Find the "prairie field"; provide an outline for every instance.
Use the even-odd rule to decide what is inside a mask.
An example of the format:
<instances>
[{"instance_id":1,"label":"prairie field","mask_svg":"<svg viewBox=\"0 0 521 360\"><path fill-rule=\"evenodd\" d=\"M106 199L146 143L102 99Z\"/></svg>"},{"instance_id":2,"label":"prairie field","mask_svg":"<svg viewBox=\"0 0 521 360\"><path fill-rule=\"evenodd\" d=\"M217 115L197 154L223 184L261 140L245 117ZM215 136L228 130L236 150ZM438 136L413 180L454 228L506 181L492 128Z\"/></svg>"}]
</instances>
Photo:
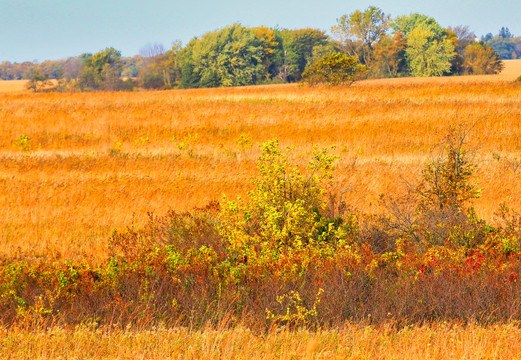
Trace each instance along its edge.
<instances>
[{"instance_id":1,"label":"prairie field","mask_svg":"<svg viewBox=\"0 0 521 360\"><path fill-rule=\"evenodd\" d=\"M438 324L433 326L416 326L397 330L387 327L349 325L342 329L325 331L281 331L258 335L246 328L237 328L226 330L206 329L202 331L190 331L184 328L138 331L131 329L119 330L79 328L72 330L57 328L36 332L20 329L8 332L0 329L0 356L12 359L100 358L107 359L248 359L408 359L517 359L521 358L520 329L515 324L484 327L473 325L463 326L459 325Z\"/></svg>"},{"instance_id":2,"label":"prairie field","mask_svg":"<svg viewBox=\"0 0 521 360\"><path fill-rule=\"evenodd\" d=\"M351 87L305 87L291 84L233 88L124 92L60 93L31 93L20 82L0 83L0 358L112 358L419 359L521 359L519 343L521 314L521 215L521 149L521 82L512 81L521 74L521 61L506 61L506 68L500 75L370 80L355 82ZM407 203L397 211L382 198L399 199L429 174L426 165L446 152L450 130L468 132L464 153L476 167L471 181L481 191L471 210L456 206L451 213L438 208L407 213ZM320 208L306 208L289 219L312 229L294 241L272 221L269 194L276 194L280 157L272 140L277 138L292 167L283 179L320 197ZM329 154L338 155L327 194L341 195L346 207L329 215L324 198L325 192L295 174L307 167L311 158L321 163L327 174ZM262 188L258 185L267 172L275 181ZM251 208L229 199L253 199ZM290 208L306 201L300 198L293 203L283 200ZM316 152L314 145L330 151ZM515 212L506 212L502 202Z\"/></svg>"},{"instance_id":3,"label":"prairie field","mask_svg":"<svg viewBox=\"0 0 521 360\"><path fill-rule=\"evenodd\" d=\"M408 78L361 81L348 88L312 88L289 85L143 92L55 93L0 92L0 202L0 254L9 257L27 253L35 255L51 253L69 259L86 257L101 260L107 257L106 241L114 230L145 223L149 211L161 216L169 210L187 210L221 198L223 194L233 198L250 190L262 141L278 138L283 146L294 146L295 160L305 164L314 144L321 146L335 145L340 158L335 175L337 186L345 191L344 198L350 207L370 213L379 213L379 195L400 192L419 175L425 163L437 156L438 145L450 127L474 126L467 140L478 164L476 183L484 191L474 205L481 217L492 219L501 201L516 209L521 209L521 183L518 179L521 169L521 84L511 82L521 71L521 61L506 61L506 69L499 75L440 78ZM11 87L0 81L0 91Z\"/></svg>"}]
</instances>

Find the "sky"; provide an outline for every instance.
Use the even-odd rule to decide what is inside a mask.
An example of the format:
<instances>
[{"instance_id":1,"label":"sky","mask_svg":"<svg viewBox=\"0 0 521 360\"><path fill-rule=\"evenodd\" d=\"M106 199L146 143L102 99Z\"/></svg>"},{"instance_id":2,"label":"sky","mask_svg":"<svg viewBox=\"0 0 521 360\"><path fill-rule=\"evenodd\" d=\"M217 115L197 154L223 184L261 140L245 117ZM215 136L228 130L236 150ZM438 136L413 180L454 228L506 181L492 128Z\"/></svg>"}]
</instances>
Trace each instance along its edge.
<instances>
[{"instance_id":1,"label":"sky","mask_svg":"<svg viewBox=\"0 0 521 360\"><path fill-rule=\"evenodd\" d=\"M0 0L0 60L13 62L55 60L87 52L94 53L108 47L113 47L121 51L124 57L138 54L140 48L152 43L162 43L167 50L174 40L181 40L184 45L192 38L234 23L240 23L246 26L256 26L263 25L290 29L308 27L329 31L339 17L374 5L393 17L417 12L432 16L444 27L466 25L479 36L490 32L496 35L501 27L508 27L513 35L521 35L521 0L343 0L266 0L253 2L242 0L25 0Z\"/></svg>"}]
</instances>

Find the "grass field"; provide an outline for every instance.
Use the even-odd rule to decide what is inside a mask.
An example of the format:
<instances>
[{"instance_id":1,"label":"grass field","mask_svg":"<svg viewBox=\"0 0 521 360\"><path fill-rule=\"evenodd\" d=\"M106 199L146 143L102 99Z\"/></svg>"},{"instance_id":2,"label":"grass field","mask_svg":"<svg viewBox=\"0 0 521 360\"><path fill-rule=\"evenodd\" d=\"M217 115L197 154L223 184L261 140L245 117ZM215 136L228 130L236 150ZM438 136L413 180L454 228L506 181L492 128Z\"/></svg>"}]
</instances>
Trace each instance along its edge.
<instances>
[{"instance_id":1,"label":"grass field","mask_svg":"<svg viewBox=\"0 0 521 360\"><path fill-rule=\"evenodd\" d=\"M349 208L368 214L382 213L381 194L396 196L419 178L426 163L439 154L441 141L451 127L473 127L467 140L477 167L475 181L483 191L474 205L479 216L493 223L501 202L521 211L521 84L512 81L521 74L521 61L508 61L501 75L440 78L409 78L360 81L348 88L312 88L288 85L235 88L116 93L33 93L23 90L23 82L0 82L0 235L1 277L10 280L0 285L1 320L12 327L0 328L0 358L160 358L401 359L521 359L519 316L519 232L502 230L489 238L498 243L472 248L432 247L432 251L373 253L367 246L338 248L331 259L326 246L286 252L275 260L259 255L258 262L233 258L233 251L213 252L207 248L132 252L125 258L109 258L109 243L114 230L123 231L122 247L148 233L133 232L147 222L149 211L162 216L170 210L187 210L221 198L247 194L256 175L261 143L277 137L283 146L293 146L292 161L304 168L315 145L336 146L334 152L340 156L334 175L335 187L343 192ZM336 324L346 318L363 319L360 324L347 324L342 328L317 329L309 330L284 331L279 326L265 332L266 309L278 310L276 297L293 289L300 291L304 301L294 300L301 309L318 307L324 320ZM211 238L205 227L192 227L196 237ZM174 224L208 224L193 217ZM183 325L167 328L155 325L175 323L177 315ZM224 318L235 325L230 328L218 325ZM241 326L241 313L254 327ZM184 326L193 321L198 323L191 331ZM322 286L325 290L324 300L318 305ZM458 323L475 318L483 323ZM248 319L253 308L258 319ZM302 265L301 276L294 268Z\"/></svg>"},{"instance_id":2,"label":"grass field","mask_svg":"<svg viewBox=\"0 0 521 360\"><path fill-rule=\"evenodd\" d=\"M340 330L311 332L307 331L289 332L285 331L256 335L247 329L191 331L183 328L173 329L159 329L148 331L122 330L95 330L86 328L73 330L53 329L36 332L21 330L7 332L0 330L0 356L12 359L102 358L111 359L241 359L422 359L517 359L521 358L520 329L514 325L483 327L473 325L465 326L441 324L434 326L409 327L399 330L352 325Z\"/></svg>"},{"instance_id":3,"label":"grass field","mask_svg":"<svg viewBox=\"0 0 521 360\"><path fill-rule=\"evenodd\" d=\"M259 143L277 137L283 145L295 146L298 158L308 158L314 143L323 146L336 145L340 159L336 177L339 187L348 190L344 197L352 207L368 212L379 212L378 200L381 193L396 193L404 188L404 180L413 181L427 161L437 154L437 145L450 126L476 124L469 139L479 165L477 182L485 190L475 206L482 217L491 218L502 201L517 209L521 208L519 169L521 158L521 85L510 82L521 70L520 61L509 61L503 75L493 76L414 79L390 79L359 82L349 88L307 88L294 85L266 86L240 88L121 93L36 94L27 92L0 93L0 201L5 204L0 211L0 253L9 256L29 252L35 255L49 252L68 258L89 257L103 259L106 255L106 242L113 230L145 222L147 211L162 215L170 209L183 210L202 205L225 194L232 196L243 194L251 188L250 182L256 171L255 161L259 155ZM493 159L494 152L500 156L500 161Z\"/></svg>"}]
</instances>

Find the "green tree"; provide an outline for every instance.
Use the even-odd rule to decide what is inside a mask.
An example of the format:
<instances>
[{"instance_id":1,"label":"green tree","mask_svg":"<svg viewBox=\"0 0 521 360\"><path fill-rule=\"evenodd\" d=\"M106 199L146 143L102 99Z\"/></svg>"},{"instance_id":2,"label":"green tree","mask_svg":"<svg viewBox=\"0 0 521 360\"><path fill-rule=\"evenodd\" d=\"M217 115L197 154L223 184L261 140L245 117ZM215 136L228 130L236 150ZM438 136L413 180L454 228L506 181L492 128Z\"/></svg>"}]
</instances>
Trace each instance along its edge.
<instances>
[{"instance_id":1,"label":"green tree","mask_svg":"<svg viewBox=\"0 0 521 360\"><path fill-rule=\"evenodd\" d=\"M363 11L358 10L348 15L344 15L337 19L337 25L332 27L332 33L335 34L340 41L351 54L356 53L360 61L366 65L370 62L372 57L373 45L379 41L388 31L390 22L390 16L385 14L382 10L373 6ZM358 47L358 52L352 45L352 40L360 42L362 46Z\"/></svg>"},{"instance_id":2,"label":"green tree","mask_svg":"<svg viewBox=\"0 0 521 360\"><path fill-rule=\"evenodd\" d=\"M278 73L277 67L280 65L282 57L282 40L279 33L278 35L275 31L264 26L262 26L252 29L262 48L262 63L265 73L265 81L275 77Z\"/></svg>"},{"instance_id":3,"label":"green tree","mask_svg":"<svg viewBox=\"0 0 521 360\"><path fill-rule=\"evenodd\" d=\"M80 55L82 67L79 74L78 85L81 90L91 89L95 90L99 89L106 90L117 90L121 84L120 76L123 64L121 58L121 52L113 48L108 48L93 55L88 54Z\"/></svg>"},{"instance_id":4,"label":"green tree","mask_svg":"<svg viewBox=\"0 0 521 360\"><path fill-rule=\"evenodd\" d=\"M328 45L328 39L324 31L310 28L293 30L284 30L280 31L283 42L283 47L282 62L278 76L282 80L291 82L300 80L303 72L313 58L315 49Z\"/></svg>"},{"instance_id":5,"label":"green tree","mask_svg":"<svg viewBox=\"0 0 521 360\"><path fill-rule=\"evenodd\" d=\"M312 160L308 163L308 171L303 173L288 160L288 155L280 151L278 140L272 140L262 144L262 154L258 162L259 176L254 182L255 188L250 192L247 200L238 199L234 201L223 199L220 217L220 232L230 245L229 249L235 250L243 254L252 254L255 249L277 249L283 247L299 249L318 242L337 239L341 232L338 228L340 221L328 218L326 192L332 181L332 172L337 156L328 153L327 149L314 148Z\"/></svg>"},{"instance_id":6,"label":"green tree","mask_svg":"<svg viewBox=\"0 0 521 360\"><path fill-rule=\"evenodd\" d=\"M437 23L435 19L426 15L417 13L412 13L414 14L400 16L395 19L390 25L395 33L401 32L406 39L411 32L415 29L419 27L424 29L428 29L431 34L431 37L436 40L441 40L445 38L446 34L445 30Z\"/></svg>"},{"instance_id":7,"label":"green tree","mask_svg":"<svg viewBox=\"0 0 521 360\"><path fill-rule=\"evenodd\" d=\"M350 85L367 69L354 58L342 53L332 53L324 56L309 66L302 74L302 81L310 85L325 84L332 86L345 85Z\"/></svg>"},{"instance_id":8,"label":"green tree","mask_svg":"<svg viewBox=\"0 0 521 360\"><path fill-rule=\"evenodd\" d=\"M500 36L496 36L491 39L487 41L487 44L493 47L496 53L503 59L516 59L521 57L521 37L516 37L504 38Z\"/></svg>"},{"instance_id":9,"label":"green tree","mask_svg":"<svg viewBox=\"0 0 521 360\"><path fill-rule=\"evenodd\" d=\"M199 39L193 39L181 53L181 67L182 77L181 81L182 87L208 87L231 86L250 85L265 77L266 70L262 64L265 60L264 46L253 30L242 26L237 23L223 29L205 34Z\"/></svg>"},{"instance_id":10,"label":"green tree","mask_svg":"<svg viewBox=\"0 0 521 360\"><path fill-rule=\"evenodd\" d=\"M407 67L413 76L440 76L445 73L449 73L451 68L451 62L455 56L455 38L449 39L447 35L447 31L440 26L434 18L417 13L398 17L390 24L395 34L401 33L407 41L406 54Z\"/></svg>"},{"instance_id":11,"label":"green tree","mask_svg":"<svg viewBox=\"0 0 521 360\"><path fill-rule=\"evenodd\" d=\"M455 55L453 42L445 37L440 38L436 28L427 23L421 23L408 33L407 40L406 56L412 76L440 76L450 71L451 65L451 61Z\"/></svg>"}]
</instances>

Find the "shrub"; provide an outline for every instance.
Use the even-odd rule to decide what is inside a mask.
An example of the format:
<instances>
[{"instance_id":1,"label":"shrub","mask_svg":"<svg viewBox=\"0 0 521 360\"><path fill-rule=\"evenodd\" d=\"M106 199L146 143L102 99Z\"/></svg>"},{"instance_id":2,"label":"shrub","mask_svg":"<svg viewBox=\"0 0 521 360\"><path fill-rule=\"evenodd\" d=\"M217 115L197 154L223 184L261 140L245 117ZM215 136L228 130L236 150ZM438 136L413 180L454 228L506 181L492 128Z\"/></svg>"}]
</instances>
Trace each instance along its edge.
<instances>
[{"instance_id":1,"label":"shrub","mask_svg":"<svg viewBox=\"0 0 521 360\"><path fill-rule=\"evenodd\" d=\"M233 202L223 198L221 214L221 233L229 242L231 247L241 251L257 247L274 249L284 247L299 249L318 242L343 239L342 219L329 216L327 209L327 188L331 185L333 168L337 156L328 153L327 149L314 148L312 160L308 163L308 172L302 174L297 166L290 163L286 154L280 151L277 139L262 144L262 154L258 162L259 176L254 183L255 189L249 193L249 198L245 200L240 198Z\"/></svg>"},{"instance_id":2,"label":"shrub","mask_svg":"<svg viewBox=\"0 0 521 360\"><path fill-rule=\"evenodd\" d=\"M434 245L473 248L484 242L487 233L493 230L479 219L470 204L472 200L479 197L480 192L471 181L476 166L466 149L466 137L471 129L464 130L460 128L450 130L442 144L439 156L425 166L419 184L409 188L407 193L402 199L383 199L389 212L387 220L387 233L391 230L395 232L395 238L405 237L418 243L423 251Z\"/></svg>"},{"instance_id":3,"label":"shrub","mask_svg":"<svg viewBox=\"0 0 521 360\"><path fill-rule=\"evenodd\" d=\"M325 84L331 86L346 85L350 85L362 75L365 71L366 67L358 63L358 60L341 53L332 53L324 56L310 65L302 74L302 81L312 86L320 84Z\"/></svg>"},{"instance_id":4,"label":"shrub","mask_svg":"<svg viewBox=\"0 0 521 360\"><path fill-rule=\"evenodd\" d=\"M52 86L52 83L50 79L48 74L40 72L40 71L35 70L31 72L29 79L30 79L26 86L27 90L32 90L35 92L39 92Z\"/></svg>"}]
</instances>

